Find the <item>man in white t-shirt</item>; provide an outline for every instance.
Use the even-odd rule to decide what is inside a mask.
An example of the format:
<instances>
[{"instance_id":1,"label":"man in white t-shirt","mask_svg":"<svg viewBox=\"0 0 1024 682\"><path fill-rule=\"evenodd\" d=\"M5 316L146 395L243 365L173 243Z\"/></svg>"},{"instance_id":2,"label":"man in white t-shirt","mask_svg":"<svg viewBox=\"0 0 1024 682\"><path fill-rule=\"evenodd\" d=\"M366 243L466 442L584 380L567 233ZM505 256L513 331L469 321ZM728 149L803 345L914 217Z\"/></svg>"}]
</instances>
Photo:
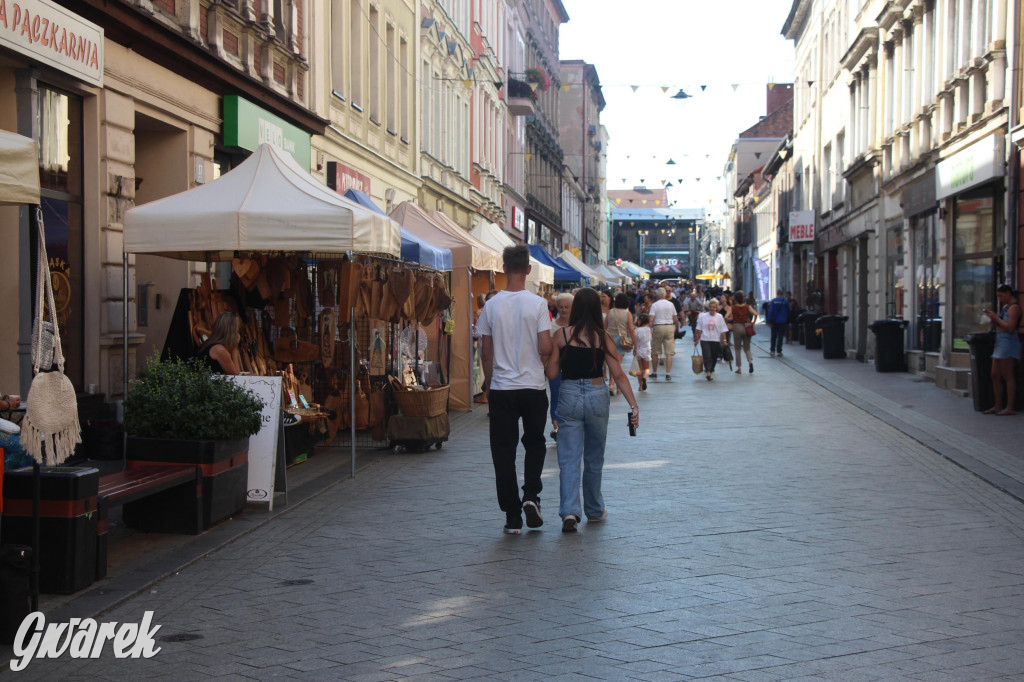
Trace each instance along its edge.
<instances>
[{"instance_id":1,"label":"man in white t-shirt","mask_svg":"<svg viewBox=\"0 0 1024 682\"><path fill-rule=\"evenodd\" d=\"M659 355L665 355L665 362L666 380L671 380L671 372L674 353L675 334L679 327L679 320L675 307L666 297L665 288L658 288L655 293L656 301L651 305L650 314L652 321L652 367L651 378L656 378L659 361Z\"/></svg>"},{"instance_id":2,"label":"man in white t-shirt","mask_svg":"<svg viewBox=\"0 0 1024 682\"><path fill-rule=\"evenodd\" d=\"M543 524L540 509L541 476L546 452L544 432L548 410L547 383L544 366L552 350L549 310L544 299L526 290L526 278L530 271L530 253L527 246L506 247L503 254L504 270L508 279L508 288L488 300L477 322L477 331L480 336L485 389L489 405L490 444L500 509L506 513L505 533L520 534L525 513L528 527L535 528ZM524 481L520 498L516 466L516 455L520 418L523 423Z\"/></svg>"}]
</instances>

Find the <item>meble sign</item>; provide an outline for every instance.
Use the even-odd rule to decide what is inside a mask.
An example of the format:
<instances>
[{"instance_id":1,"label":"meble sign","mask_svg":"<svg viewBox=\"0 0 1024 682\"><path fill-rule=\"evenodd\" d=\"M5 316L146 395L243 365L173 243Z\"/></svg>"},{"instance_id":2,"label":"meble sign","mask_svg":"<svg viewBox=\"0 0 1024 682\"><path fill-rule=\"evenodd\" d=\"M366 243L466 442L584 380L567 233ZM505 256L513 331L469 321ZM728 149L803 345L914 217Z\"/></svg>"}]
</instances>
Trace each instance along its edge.
<instances>
[{"instance_id":1,"label":"meble sign","mask_svg":"<svg viewBox=\"0 0 1024 682\"><path fill-rule=\"evenodd\" d=\"M814 211L793 211L789 213L789 242L805 242L814 241L815 235L815 215Z\"/></svg>"},{"instance_id":2,"label":"meble sign","mask_svg":"<svg viewBox=\"0 0 1024 682\"><path fill-rule=\"evenodd\" d=\"M0 0L0 44L44 64L58 69L94 86L103 87L103 29L48 0Z\"/></svg>"}]
</instances>

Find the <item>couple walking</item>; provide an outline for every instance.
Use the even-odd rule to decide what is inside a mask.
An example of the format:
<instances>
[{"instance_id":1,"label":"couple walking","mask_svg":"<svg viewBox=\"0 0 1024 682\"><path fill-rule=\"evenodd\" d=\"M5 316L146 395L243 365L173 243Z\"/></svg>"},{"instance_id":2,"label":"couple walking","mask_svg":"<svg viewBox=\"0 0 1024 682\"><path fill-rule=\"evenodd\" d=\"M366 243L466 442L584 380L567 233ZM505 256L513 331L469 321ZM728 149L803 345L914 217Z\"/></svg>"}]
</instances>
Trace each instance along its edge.
<instances>
[{"instance_id":1,"label":"couple walking","mask_svg":"<svg viewBox=\"0 0 1024 682\"><path fill-rule=\"evenodd\" d=\"M561 374L557 413L558 433L557 446L560 476L560 514L563 532L575 532L585 513L589 522L602 521L608 515L600 491L610 398L603 376L605 365L631 407L631 419L634 426L639 424L639 410L628 379L620 365L614 342L605 330L599 295L592 289L581 289L573 299L568 324L552 337L546 301L526 290L524 282L530 270L528 247L508 247L502 254L509 287L489 300L476 326L481 337L484 390L488 393L490 442L499 507L506 514L505 533L520 534L525 514L527 527L537 528L543 525L540 502L541 479L546 451L544 432L548 405L546 380ZM515 463L520 419L523 425L524 479L521 496Z\"/></svg>"}]
</instances>

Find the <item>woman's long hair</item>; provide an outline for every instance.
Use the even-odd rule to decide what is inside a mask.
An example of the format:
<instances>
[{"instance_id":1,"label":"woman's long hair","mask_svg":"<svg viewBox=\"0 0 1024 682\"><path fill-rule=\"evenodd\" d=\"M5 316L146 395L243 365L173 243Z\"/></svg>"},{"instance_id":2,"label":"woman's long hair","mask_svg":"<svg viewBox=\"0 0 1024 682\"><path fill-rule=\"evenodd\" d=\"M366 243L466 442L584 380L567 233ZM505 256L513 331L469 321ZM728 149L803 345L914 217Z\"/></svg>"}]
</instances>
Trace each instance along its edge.
<instances>
[{"instance_id":1,"label":"woman's long hair","mask_svg":"<svg viewBox=\"0 0 1024 682\"><path fill-rule=\"evenodd\" d=\"M221 313L215 321L210 335L197 352L201 354L207 351L213 346L218 344L222 345L230 351L237 350L238 336L240 328L240 318L235 312L226 311Z\"/></svg>"},{"instance_id":2,"label":"woman's long hair","mask_svg":"<svg viewBox=\"0 0 1024 682\"><path fill-rule=\"evenodd\" d=\"M598 350L604 348L604 336L605 332L600 295L593 288L582 288L576 292L570 314L569 325L574 328L569 341L589 345L593 350L593 363L592 368L596 368L598 364Z\"/></svg>"}]
</instances>

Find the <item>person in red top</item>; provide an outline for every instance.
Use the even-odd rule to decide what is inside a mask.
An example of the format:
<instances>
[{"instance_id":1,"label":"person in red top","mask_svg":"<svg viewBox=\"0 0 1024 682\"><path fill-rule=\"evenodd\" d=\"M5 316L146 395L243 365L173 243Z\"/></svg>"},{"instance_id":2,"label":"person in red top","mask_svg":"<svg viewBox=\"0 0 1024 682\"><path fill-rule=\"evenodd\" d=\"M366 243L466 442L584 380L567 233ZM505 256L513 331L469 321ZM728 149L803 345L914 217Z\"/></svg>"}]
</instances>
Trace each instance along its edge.
<instances>
[{"instance_id":1,"label":"person in red top","mask_svg":"<svg viewBox=\"0 0 1024 682\"><path fill-rule=\"evenodd\" d=\"M748 360L749 373L753 373L752 355L750 347L750 337L747 332L747 325L753 325L757 318L757 311L746 302L744 291L737 291L734 295L734 302L725 316L726 322L730 324L733 332L733 342L736 349L737 368L735 372L741 374L742 372L740 359L738 354L741 348L745 353Z\"/></svg>"}]
</instances>

